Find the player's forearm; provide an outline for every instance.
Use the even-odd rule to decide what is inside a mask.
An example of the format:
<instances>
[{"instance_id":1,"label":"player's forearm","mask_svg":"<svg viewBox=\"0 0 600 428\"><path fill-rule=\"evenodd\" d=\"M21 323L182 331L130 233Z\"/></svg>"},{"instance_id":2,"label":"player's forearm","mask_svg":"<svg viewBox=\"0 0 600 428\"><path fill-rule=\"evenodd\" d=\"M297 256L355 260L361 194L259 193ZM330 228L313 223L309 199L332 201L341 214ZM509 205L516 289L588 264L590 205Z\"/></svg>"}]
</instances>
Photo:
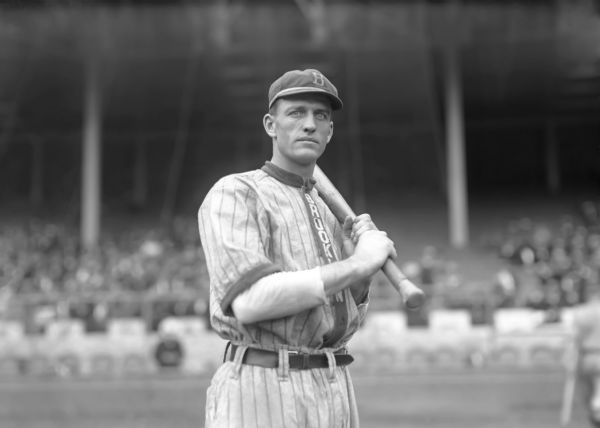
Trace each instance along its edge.
<instances>
[{"instance_id":1,"label":"player's forearm","mask_svg":"<svg viewBox=\"0 0 600 428\"><path fill-rule=\"evenodd\" d=\"M232 305L233 313L239 321L245 324L258 322L270 319L275 319L295 314L312 308L327 303L328 297L349 287L356 302L360 303L364 301L368 292L368 285L367 281L370 277L369 271L365 269L363 264L351 257L344 260L309 270L290 272L279 272L262 278L233 300Z\"/></svg>"},{"instance_id":2,"label":"player's forearm","mask_svg":"<svg viewBox=\"0 0 600 428\"><path fill-rule=\"evenodd\" d=\"M239 321L245 324L253 323L271 319L275 319L295 314L314 307L319 306L327 302L322 279L318 268L308 270L291 272L279 272L262 278L233 300L232 307L234 314Z\"/></svg>"},{"instance_id":3,"label":"player's forearm","mask_svg":"<svg viewBox=\"0 0 600 428\"><path fill-rule=\"evenodd\" d=\"M366 295L371 276L374 272L363 263L356 258L352 256L348 258L338 262L323 266L321 266L321 278L323 282L326 296L330 296L350 287L353 295L357 303L363 300Z\"/></svg>"}]
</instances>

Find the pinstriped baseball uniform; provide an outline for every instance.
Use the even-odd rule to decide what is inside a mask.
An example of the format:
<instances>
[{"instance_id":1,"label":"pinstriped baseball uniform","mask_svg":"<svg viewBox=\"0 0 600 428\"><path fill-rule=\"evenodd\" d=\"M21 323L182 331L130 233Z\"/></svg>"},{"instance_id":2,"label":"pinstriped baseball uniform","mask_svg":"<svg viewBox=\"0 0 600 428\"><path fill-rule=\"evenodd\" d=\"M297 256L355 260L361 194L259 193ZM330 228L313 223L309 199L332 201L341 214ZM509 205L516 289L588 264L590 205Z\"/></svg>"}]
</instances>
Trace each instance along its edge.
<instances>
[{"instance_id":1,"label":"pinstriped baseball uniform","mask_svg":"<svg viewBox=\"0 0 600 428\"><path fill-rule=\"evenodd\" d=\"M211 283L210 290L211 323L220 336L237 344L275 351L283 348L312 353L343 348L359 326L366 313L366 304L356 305L348 288L342 296L332 297L329 304L279 319L243 325L233 317L231 306L233 299L262 277L276 272L307 270L341 258L342 228L314 189L305 188L302 178L267 163L268 168L227 176L218 181L209 192L199 210L199 228ZM207 394L207 426L245 427L354 427L358 425L356 406L351 380L346 367L336 367L332 373L329 369L291 370L283 381L279 370L226 362L216 373ZM322 230L311 225L315 208L320 216Z\"/></svg>"},{"instance_id":2,"label":"pinstriped baseball uniform","mask_svg":"<svg viewBox=\"0 0 600 428\"><path fill-rule=\"evenodd\" d=\"M600 375L600 298L572 308L579 341L581 359L581 369L588 374Z\"/></svg>"},{"instance_id":3,"label":"pinstriped baseball uniform","mask_svg":"<svg viewBox=\"0 0 600 428\"><path fill-rule=\"evenodd\" d=\"M577 332L579 351L579 381L583 399L589 417L592 423L600 424L600 297L596 297L584 304L571 308L574 318L575 327Z\"/></svg>"}]
</instances>

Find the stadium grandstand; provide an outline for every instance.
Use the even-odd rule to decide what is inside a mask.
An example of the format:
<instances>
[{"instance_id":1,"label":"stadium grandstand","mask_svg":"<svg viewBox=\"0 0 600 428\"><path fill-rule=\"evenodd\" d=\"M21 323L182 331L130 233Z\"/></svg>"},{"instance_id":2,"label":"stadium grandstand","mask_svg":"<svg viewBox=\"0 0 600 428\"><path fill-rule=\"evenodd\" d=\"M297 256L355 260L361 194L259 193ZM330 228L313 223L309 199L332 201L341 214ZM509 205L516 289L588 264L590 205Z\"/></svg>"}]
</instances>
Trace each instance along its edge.
<instances>
[{"instance_id":1,"label":"stadium grandstand","mask_svg":"<svg viewBox=\"0 0 600 428\"><path fill-rule=\"evenodd\" d=\"M428 291L428 302L421 311L406 312L384 277L378 278L371 297L374 311L401 317L398 325L426 329L439 325L432 314L452 310L468 314L468 325L494 327L499 309L542 311L558 322L564 309L586 300L586 290L599 285L600 264L600 3L596 0L463 1L195 0L152 0L10 1L0 4L0 254L0 320L19 337L45 337L56 322L73 321L90 336L115 332L114 321L140 320L144 334L162 335L161 324L166 319L196 320L189 331L208 330L208 280L196 225L196 210L214 179L225 174L261 166L271 150L260 120L266 109L268 83L288 69L316 67L337 83L346 108L335 117L336 135L322 165L357 211L369 210L396 242L403 269ZM131 351L132 367L144 367L146 357ZM415 338L414 354L404 356L417 359L419 346ZM39 355L31 344L24 354ZM64 358L66 370L75 370Z\"/></svg>"}]
</instances>

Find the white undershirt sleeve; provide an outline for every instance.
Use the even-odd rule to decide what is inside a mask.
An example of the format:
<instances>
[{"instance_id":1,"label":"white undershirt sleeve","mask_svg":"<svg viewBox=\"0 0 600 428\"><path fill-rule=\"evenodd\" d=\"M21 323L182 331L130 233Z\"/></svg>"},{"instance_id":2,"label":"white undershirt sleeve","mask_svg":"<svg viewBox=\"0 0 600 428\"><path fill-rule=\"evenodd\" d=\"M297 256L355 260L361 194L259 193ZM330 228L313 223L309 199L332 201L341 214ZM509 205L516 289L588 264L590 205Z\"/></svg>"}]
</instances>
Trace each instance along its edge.
<instances>
[{"instance_id":1,"label":"white undershirt sleeve","mask_svg":"<svg viewBox=\"0 0 600 428\"><path fill-rule=\"evenodd\" d=\"M236 318L241 322L245 324L271 319L275 319L294 314L326 303L328 299L325 294L324 286L321 276L319 267L309 270L290 272L279 272L263 277L234 299L232 303L232 308Z\"/></svg>"}]
</instances>

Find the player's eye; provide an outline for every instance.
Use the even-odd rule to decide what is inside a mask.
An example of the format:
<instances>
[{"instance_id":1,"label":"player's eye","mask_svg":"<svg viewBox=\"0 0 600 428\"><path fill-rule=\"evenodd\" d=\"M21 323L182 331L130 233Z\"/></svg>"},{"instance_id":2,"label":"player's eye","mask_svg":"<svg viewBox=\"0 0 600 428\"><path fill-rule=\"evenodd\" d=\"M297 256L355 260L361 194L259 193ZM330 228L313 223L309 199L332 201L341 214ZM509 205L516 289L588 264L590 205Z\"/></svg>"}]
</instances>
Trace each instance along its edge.
<instances>
[{"instance_id":1,"label":"player's eye","mask_svg":"<svg viewBox=\"0 0 600 428\"><path fill-rule=\"evenodd\" d=\"M325 112L319 112L315 114L315 115L318 120L327 120L329 119L329 115Z\"/></svg>"}]
</instances>

